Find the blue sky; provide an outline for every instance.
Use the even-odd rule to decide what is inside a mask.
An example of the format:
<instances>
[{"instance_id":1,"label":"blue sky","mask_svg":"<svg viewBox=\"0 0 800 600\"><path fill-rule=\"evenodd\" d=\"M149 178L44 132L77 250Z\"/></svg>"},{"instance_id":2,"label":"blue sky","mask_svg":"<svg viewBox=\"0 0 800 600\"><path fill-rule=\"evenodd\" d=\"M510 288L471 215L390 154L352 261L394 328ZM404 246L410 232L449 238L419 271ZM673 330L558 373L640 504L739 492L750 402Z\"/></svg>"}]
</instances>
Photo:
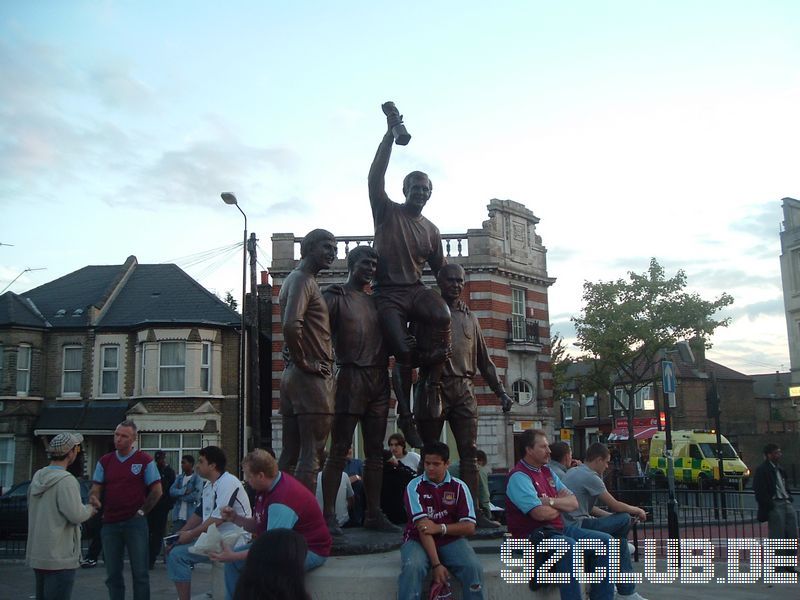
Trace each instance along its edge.
<instances>
[{"instance_id":1,"label":"blue sky","mask_svg":"<svg viewBox=\"0 0 800 600\"><path fill-rule=\"evenodd\" d=\"M715 335L709 357L750 374L789 367L779 268L780 199L799 196L797 141L800 137L800 6L795 2L495 2L403 2L79 2L8 0L0 4L0 241L0 282L0 289L27 267L48 269L24 274L10 289L19 293L88 264L119 264L132 253L142 262L166 262L238 242L242 215L219 200L221 190L235 191L269 263L270 235L275 232L302 233L321 225L342 236L371 233L365 176L384 127L380 103L395 99L413 136L410 146L396 149L387 179L390 196L401 201L401 177L414 167L430 172L436 190L425 212L445 233L481 226L490 198L508 198L523 203L541 219L538 231L548 249L548 273L559 280L549 291L553 329L571 336L569 317L580 312L582 281L622 277L628 269L643 272L653 255L672 272L685 268L691 288L710 298L726 291L734 296L731 327ZM240 288L240 255L232 251L221 264L186 266L187 271L219 294Z\"/></svg>"}]
</instances>

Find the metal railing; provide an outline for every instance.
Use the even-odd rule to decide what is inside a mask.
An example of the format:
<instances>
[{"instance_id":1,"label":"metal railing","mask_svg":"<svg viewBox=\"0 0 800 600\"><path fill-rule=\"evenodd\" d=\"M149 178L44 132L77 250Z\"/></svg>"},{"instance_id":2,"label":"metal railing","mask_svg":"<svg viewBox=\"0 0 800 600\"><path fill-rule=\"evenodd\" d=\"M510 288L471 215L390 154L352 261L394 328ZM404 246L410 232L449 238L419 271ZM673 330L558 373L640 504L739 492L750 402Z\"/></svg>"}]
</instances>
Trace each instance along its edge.
<instances>
[{"instance_id":1,"label":"metal railing","mask_svg":"<svg viewBox=\"0 0 800 600\"><path fill-rule=\"evenodd\" d=\"M539 321L528 319L520 316L514 315L507 320L508 342L531 343L536 344L540 344L539 327Z\"/></svg>"}]
</instances>

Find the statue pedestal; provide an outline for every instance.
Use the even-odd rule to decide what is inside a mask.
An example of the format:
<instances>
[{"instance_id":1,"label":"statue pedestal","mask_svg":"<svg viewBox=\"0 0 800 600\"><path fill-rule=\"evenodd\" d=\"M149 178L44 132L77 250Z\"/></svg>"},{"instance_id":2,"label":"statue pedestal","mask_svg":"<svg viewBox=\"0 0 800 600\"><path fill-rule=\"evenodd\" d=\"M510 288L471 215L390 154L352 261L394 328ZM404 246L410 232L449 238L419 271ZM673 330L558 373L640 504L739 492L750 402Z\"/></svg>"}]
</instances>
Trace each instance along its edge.
<instances>
[{"instance_id":1,"label":"statue pedestal","mask_svg":"<svg viewBox=\"0 0 800 600\"><path fill-rule=\"evenodd\" d=\"M343 528L344 535L333 537L332 556L351 556L389 552L400 548L403 540L402 532L398 533L388 533L357 527L357 528ZM475 534L469 538L470 541L500 539L506 531L505 527L477 529Z\"/></svg>"}]
</instances>

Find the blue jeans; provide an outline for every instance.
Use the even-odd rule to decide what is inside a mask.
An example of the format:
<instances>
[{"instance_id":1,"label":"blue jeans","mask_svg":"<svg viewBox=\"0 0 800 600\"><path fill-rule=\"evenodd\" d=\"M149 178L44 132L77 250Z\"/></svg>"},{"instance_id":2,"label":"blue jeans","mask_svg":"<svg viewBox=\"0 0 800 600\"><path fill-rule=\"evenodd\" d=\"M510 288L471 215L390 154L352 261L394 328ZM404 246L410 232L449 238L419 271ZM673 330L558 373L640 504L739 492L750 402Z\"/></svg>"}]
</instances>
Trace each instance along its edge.
<instances>
[{"instance_id":1,"label":"blue jeans","mask_svg":"<svg viewBox=\"0 0 800 600\"><path fill-rule=\"evenodd\" d=\"M190 582L194 565L200 563L209 563L210 559L207 556L190 552L189 548L193 546L193 544L180 544L173 547L167 557L167 570L169 579L174 582Z\"/></svg>"},{"instance_id":2,"label":"blue jeans","mask_svg":"<svg viewBox=\"0 0 800 600\"><path fill-rule=\"evenodd\" d=\"M627 541L629 531L631 524L631 517L626 513L616 513L605 517L597 518L586 518L581 522L580 528L607 533L617 540L621 540L620 547L620 573L633 573L632 563ZM616 583L617 592L621 595L632 595L635 591L636 583Z\"/></svg>"},{"instance_id":3,"label":"blue jeans","mask_svg":"<svg viewBox=\"0 0 800 600\"><path fill-rule=\"evenodd\" d=\"M71 595L74 584L76 569L64 569L66 570L50 571L35 570L36 590L36 600L70 600Z\"/></svg>"},{"instance_id":4,"label":"blue jeans","mask_svg":"<svg viewBox=\"0 0 800 600\"><path fill-rule=\"evenodd\" d=\"M564 534L559 536L567 541L572 548L578 539L598 539L604 542L607 548L609 541L613 538L608 534L581 528L575 525L567 525L564 530ZM602 582L590 584L590 600L612 600L614 595L614 586L608 582L607 576ZM559 584L561 600L582 600L580 583L572 576L569 583ZM556 564L556 572L567 573L572 573L573 565L573 552L571 548ZM591 562L597 566L608 566L607 556L602 556L596 561Z\"/></svg>"},{"instance_id":5,"label":"blue jeans","mask_svg":"<svg viewBox=\"0 0 800 600\"><path fill-rule=\"evenodd\" d=\"M109 591L109 600L125 600L125 587L123 575L125 547L127 548L132 574L134 600L150 600L149 574L148 525L145 517L135 516L127 520L109 524L104 522L101 532L102 544L107 575L106 584Z\"/></svg>"},{"instance_id":6,"label":"blue jeans","mask_svg":"<svg viewBox=\"0 0 800 600\"><path fill-rule=\"evenodd\" d=\"M233 600L235 593L235 589L242 570L245 564L245 560L230 562L225 564L224 577L226 592L226 600ZM320 566L325 563L327 558L308 550L306 557L304 567L306 572L310 571ZM233 549L237 552L244 550L249 549L252 544L244 544Z\"/></svg>"},{"instance_id":7,"label":"blue jeans","mask_svg":"<svg viewBox=\"0 0 800 600\"><path fill-rule=\"evenodd\" d=\"M462 599L467 600L483 600L482 576L483 572L482 565L469 544L464 538L460 538L455 541L437 548L440 561L460 581L462 588ZM398 583L399 587L398 600L418 600L422 597L422 586L431 566L428 556L420 543L410 539L401 546L401 555L402 565Z\"/></svg>"}]
</instances>

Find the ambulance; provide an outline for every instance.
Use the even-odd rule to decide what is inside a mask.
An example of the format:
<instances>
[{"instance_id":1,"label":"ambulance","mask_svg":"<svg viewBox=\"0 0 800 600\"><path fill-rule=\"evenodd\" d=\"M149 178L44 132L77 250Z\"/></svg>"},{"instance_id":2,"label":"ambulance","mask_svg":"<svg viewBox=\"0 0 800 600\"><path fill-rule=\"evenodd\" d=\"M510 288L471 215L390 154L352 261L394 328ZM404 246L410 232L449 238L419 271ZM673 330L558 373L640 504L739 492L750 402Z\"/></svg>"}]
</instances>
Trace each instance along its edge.
<instances>
[{"instance_id":1,"label":"ambulance","mask_svg":"<svg viewBox=\"0 0 800 600\"><path fill-rule=\"evenodd\" d=\"M672 438L675 481L686 485L704 487L708 484L719 479L718 459L716 453L716 435L715 431L697 430L678 430L672 432ZM750 476L750 471L725 436L721 436L723 467L722 481L725 486L743 490ZM665 482L667 469L664 455L665 441L665 431L655 433L651 441L649 459L649 473L656 481Z\"/></svg>"}]
</instances>

